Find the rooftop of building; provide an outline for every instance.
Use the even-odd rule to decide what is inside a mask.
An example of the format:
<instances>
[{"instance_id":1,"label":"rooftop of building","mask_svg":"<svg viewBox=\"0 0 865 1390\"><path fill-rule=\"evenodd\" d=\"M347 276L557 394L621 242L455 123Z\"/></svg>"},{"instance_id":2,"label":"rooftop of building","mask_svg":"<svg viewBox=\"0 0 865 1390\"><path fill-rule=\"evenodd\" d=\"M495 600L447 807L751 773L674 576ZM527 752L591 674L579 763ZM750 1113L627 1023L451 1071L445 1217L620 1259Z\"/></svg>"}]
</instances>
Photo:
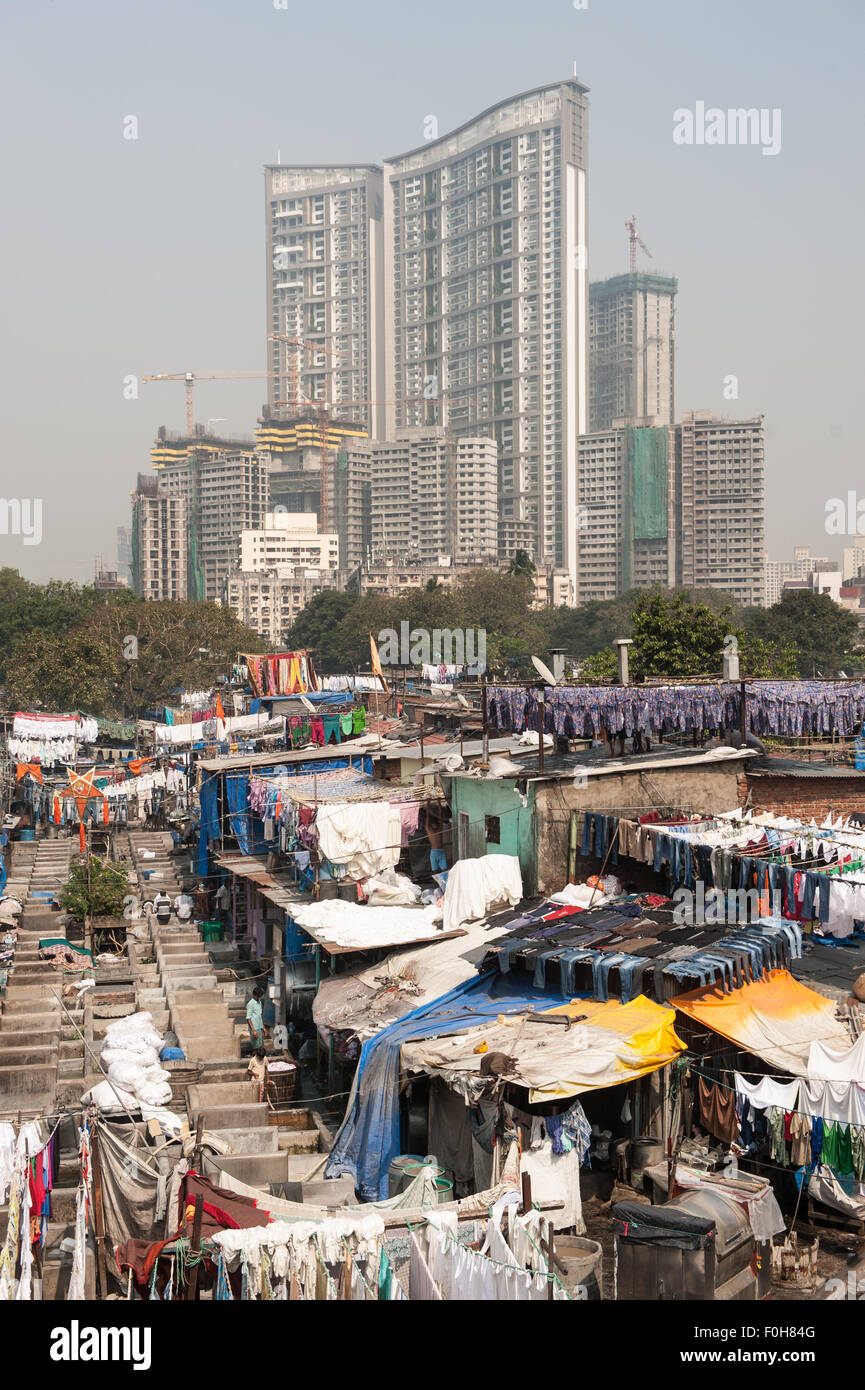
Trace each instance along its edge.
<instances>
[{"instance_id":1,"label":"rooftop of building","mask_svg":"<svg viewBox=\"0 0 865 1390\"><path fill-rule=\"evenodd\" d=\"M669 768L702 770L757 759L760 755L752 749L740 750L721 745L707 750L690 750L674 745L655 746L650 752L627 753L624 757L610 757L605 745L588 746L582 750L565 754L553 751L545 752L543 772L539 768L538 750L517 743L516 750L523 754L523 768L504 780L526 777L533 781L546 780L550 781L571 780L580 772L589 778L664 770ZM454 776L469 776L473 774L459 771Z\"/></svg>"},{"instance_id":2,"label":"rooftop of building","mask_svg":"<svg viewBox=\"0 0 865 1390\"><path fill-rule=\"evenodd\" d=\"M675 295L678 289L677 277L654 271L629 271L600 280L590 282L590 294L605 291L612 293L625 289L655 289L668 291Z\"/></svg>"},{"instance_id":3,"label":"rooftop of building","mask_svg":"<svg viewBox=\"0 0 865 1390\"><path fill-rule=\"evenodd\" d=\"M423 145L385 158L385 164L391 164L414 156L420 153L426 153L464 133L484 120L514 103L568 86L574 88L584 95L588 94L590 89L575 77L571 77L534 87L506 98L485 109L465 122L433 140L428 141Z\"/></svg>"},{"instance_id":4,"label":"rooftop of building","mask_svg":"<svg viewBox=\"0 0 865 1390\"><path fill-rule=\"evenodd\" d=\"M857 779L865 781L865 772L850 765L773 756L769 760L761 759L748 768L748 775L766 778L783 777L805 778L814 780L831 779Z\"/></svg>"}]
</instances>

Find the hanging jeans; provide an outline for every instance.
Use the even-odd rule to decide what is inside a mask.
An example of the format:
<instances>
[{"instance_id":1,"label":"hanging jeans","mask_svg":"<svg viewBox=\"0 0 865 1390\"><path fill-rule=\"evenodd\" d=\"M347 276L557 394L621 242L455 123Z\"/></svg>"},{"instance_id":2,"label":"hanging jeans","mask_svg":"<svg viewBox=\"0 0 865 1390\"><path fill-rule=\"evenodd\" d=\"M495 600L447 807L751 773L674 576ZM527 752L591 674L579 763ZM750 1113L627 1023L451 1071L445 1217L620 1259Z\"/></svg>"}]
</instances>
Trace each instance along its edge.
<instances>
[{"instance_id":1,"label":"hanging jeans","mask_svg":"<svg viewBox=\"0 0 865 1390\"><path fill-rule=\"evenodd\" d=\"M818 875L807 871L803 876L803 888L802 915L805 920L810 919L815 915L814 906L818 883Z\"/></svg>"},{"instance_id":2,"label":"hanging jeans","mask_svg":"<svg viewBox=\"0 0 865 1390\"><path fill-rule=\"evenodd\" d=\"M578 962L590 961L594 959L596 953L583 948L570 948L559 953L561 994L570 995L576 993L575 978L575 967Z\"/></svg>"},{"instance_id":3,"label":"hanging jeans","mask_svg":"<svg viewBox=\"0 0 865 1390\"><path fill-rule=\"evenodd\" d=\"M703 951L701 955L701 961L713 967L713 974L720 972L724 993L731 993L735 986L735 978L733 961L728 957L709 951Z\"/></svg>"},{"instance_id":4,"label":"hanging jeans","mask_svg":"<svg viewBox=\"0 0 865 1390\"><path fill-rule=\"evenodd\" d=\"M599 1001L604 1002L609 998L609 976L612 969L632 959L621 953L605 953L599 953L592 962L593 984L594 995Z\"/></svg>"},{"instance_id":5,"label":"hanging jeans","mask_svg":"<svg viewBox=\"0 0 865 1390\"><path fill-rule=\"evenodd\" d=\"M512 956L526 949L534 944L530 938L516 938L508 941L499 948L497 959L499 972L504 973L509 972Z\"/></svg>"},{"instance_id":6,"label":"hanging jeans","mask_svg":"<svg viewBox=\"0 0 865 1390\"><path fill-rule=\"evenodd\" d=\"M740 932L727 937L723 938L719 945L736 948L740 947L747 952L750 962L752 979L756 980L763 977L765 970L764 955L760 945Z\"/></svg>"},{"instance_id":7,"label":"hanging jeans","mask_svg":"<svg viewBox=\"0 0 865 1390\"><path fill-rule=\"evenodd\" d=\"M818 875L818 886L819 904L817 910L817 916L819 921L824 924L829 922L830 918L830 901L831 883L828 875Z\"/></svg>"},{"instance_id":8,"label":"hanging jeans","mask_svg":"<svg viewBox=\"0 0 865 1390\"><path fill-rule=\"evenodd\" d=\"M622 1005L628 1003L638 995L641 988L643 976L646 966L650 963L648 959L635 956L628 956L619 966L621 985L621 999Z\"/></svg>"},{"instance_id":9,"label":"hanging jeans","mask_svg":"<svg viewBox=\"0 0 865 1390\"><path fill-rule=\"evenodd\" d=\"M714 968L703 960L702 956L695 956L685 961L674 961L663 965L662 969L664 974L671 975L681 982L695 978L698 980L700 987L706 987L715 974Z\"/></svg>"},{"instance_id":10,"label":"hanging jeans","mask_svg":"<svg viewBox=\"0 0 865 1390\"><path fill-rule=\"evenodd\" d=\"M546 979L546 963L559 955L560 951L559 946L539 953L535 961L535 967L533 977L533 984L535 988L542 989L545 987Z\"/></svg>"}]
</instances>

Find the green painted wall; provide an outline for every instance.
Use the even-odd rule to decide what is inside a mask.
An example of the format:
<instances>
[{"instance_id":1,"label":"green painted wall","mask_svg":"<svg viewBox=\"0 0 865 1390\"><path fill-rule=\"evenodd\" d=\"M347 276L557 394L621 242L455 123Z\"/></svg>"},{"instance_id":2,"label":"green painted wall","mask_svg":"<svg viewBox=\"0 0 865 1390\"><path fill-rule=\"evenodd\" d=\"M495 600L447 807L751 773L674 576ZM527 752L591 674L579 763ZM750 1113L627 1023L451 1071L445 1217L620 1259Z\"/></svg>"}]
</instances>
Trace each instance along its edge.
<instances>
[{"instance_id":1,"label":"green painted wall","mask_svg":"<svg viewBox=\"0 0 865 1390\"><path fill-rule=\"evenodd\" d=\"M533 783L528 786L525 807L516 791L514 780L455 777L450 782L450 801L452 816L453 856L458 856L460 813L467 813L469 818L467 857L474 858L496 853L519 856L524 891L528 897L536 892L538 869L535 826L535 796ZM485 820L487 816L499 816L500 843L488 843L485 837Z\"/></svg>"}]
</instances>

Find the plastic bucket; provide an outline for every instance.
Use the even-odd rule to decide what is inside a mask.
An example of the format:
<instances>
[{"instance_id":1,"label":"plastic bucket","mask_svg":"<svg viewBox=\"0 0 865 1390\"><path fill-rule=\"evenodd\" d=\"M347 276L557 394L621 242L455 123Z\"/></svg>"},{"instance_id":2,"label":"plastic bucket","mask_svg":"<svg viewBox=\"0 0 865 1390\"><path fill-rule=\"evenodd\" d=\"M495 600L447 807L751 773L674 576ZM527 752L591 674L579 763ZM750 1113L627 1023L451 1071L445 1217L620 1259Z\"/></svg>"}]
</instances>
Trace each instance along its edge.
<instances>
[{"instance_id":1,"label":"plastic bucket","mask_svg":"<svg viewBox=\"0 0 865 1390\"><path fill-rule=\"evenodd\" d=\"M20 841L25 842L33 842L35 839L35 829L22 829L20 832Z\"/></svg>"},{"instance_id":2,"label":"plastic bucket","mask_svg":"<svg viewBox=\"0 0 865 1390\"><path fill-rule=\"evenodd\" d=\"M390 1197L398 1195L407 1184L406 1170L409 1166L423 1164L423 1156L412 1154L398 1155L390 1164L388 1172L388 1193Z\"/></svg>"},{"instance_id":3,"label":"plastic bucket","mask_svg":"<svg viewBox=\"0 0 865 1390\"><path fill-rule=\"evenodd\" d=\"M649 1136L640 1136L630 1140L629 1152L631 1184L638 1191L643 1191L643 1173L646 1168L663 1160L664 1154L664 1146L662 1141L654 1139Z\"/></svg>"},{"instance_id":4,"label":"plastic bucket","mask_svg":"<svg viewBox=\"0 0 865 1390\"><path fill-rule=\"evenodd\" d=\"M437 1200L439 1204L451 1202L454 1198L454 1184L452 1180L444 1177L436 1177L435 1182L435 1186L437 1194Z\"/></svg>"},{"instance_id":5,"label":"plastic bucket","mask_svg":"<svg viewBox=\"0 0 865 1390\"><path fill-rule=\"evenodd\" d=\"M223 938L223 926L221 922L215 921L207 921L202 924L202 936L204 941L221 941Z\"/></svg>"},{"instance_id":6,"label":"plastic bucket","mask_svg":"<svg viewBox=\"0 0 865 1390\"><path fill-rule=\"evenodd\" d=\"M603 1270L603 1251L600 1243L581 1237L556 1235L555 1240L555 1254L565 1267L565 1273L558 1275L569 1292L579 1289L585 1290L580 1296L589 1301L602 1300Z\"/></svg>"}]
</instances>

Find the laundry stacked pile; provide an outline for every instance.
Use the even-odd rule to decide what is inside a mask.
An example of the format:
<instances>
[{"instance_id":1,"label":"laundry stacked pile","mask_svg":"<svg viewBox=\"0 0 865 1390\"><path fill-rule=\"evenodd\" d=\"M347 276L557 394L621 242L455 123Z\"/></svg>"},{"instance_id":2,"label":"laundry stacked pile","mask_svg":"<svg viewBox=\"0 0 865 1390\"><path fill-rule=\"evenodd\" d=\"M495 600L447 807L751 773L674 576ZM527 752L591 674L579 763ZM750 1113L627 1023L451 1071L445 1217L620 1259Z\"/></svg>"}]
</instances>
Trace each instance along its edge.
<instances>
[{"instance_id":1,"label":"laundry stacked pile","mask_svg":"<svg viewBox=\"0 0 865 1390\"><path fill-rule=\"evenodd\" d=\"M124 1110L141 1112L143 1119L163 1118L165 1105L172 1099L170 1074L159 1065L160 1053L163 1047L163 1038L153 1026L152 1015L148 1012L140 1012L117 1020L107 1028L100 1060L109 1080L96 1085L83 1099L94 1103L105 1113L120 1113Z\"/></svg>"}]
</instances>

